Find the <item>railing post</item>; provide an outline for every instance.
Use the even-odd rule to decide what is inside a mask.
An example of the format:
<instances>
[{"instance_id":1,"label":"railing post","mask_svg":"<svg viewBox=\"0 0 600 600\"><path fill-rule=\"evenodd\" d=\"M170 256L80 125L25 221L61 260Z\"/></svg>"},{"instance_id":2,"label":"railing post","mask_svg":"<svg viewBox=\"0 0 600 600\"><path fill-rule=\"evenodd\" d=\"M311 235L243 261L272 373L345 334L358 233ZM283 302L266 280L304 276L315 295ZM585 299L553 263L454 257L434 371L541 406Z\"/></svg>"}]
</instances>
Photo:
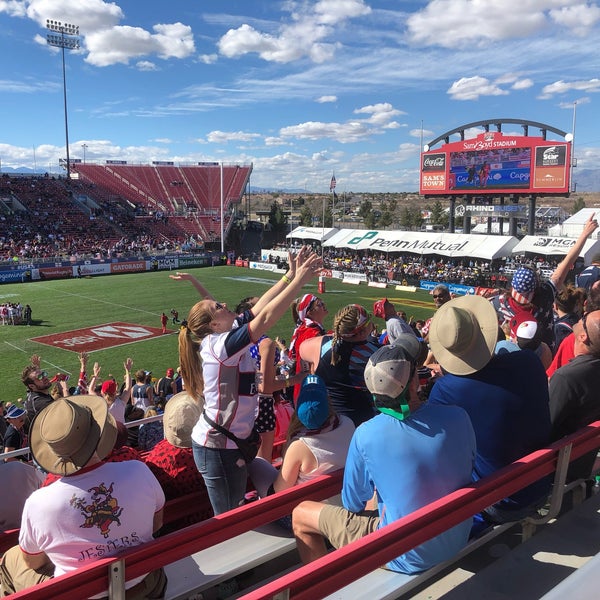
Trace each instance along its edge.
<instances>
[{"instance_id":1,"label":"railing post","mask_svg":"<svg viewBox=\"0 0 600 600\"><path fill-rule=\"evenodd\" d=\"M126 600L125 581L125 563L123 559L120 559L110 564L108 568L108 577L109 583L108 596L110 600Z\"/></svg>"}]
</instances>

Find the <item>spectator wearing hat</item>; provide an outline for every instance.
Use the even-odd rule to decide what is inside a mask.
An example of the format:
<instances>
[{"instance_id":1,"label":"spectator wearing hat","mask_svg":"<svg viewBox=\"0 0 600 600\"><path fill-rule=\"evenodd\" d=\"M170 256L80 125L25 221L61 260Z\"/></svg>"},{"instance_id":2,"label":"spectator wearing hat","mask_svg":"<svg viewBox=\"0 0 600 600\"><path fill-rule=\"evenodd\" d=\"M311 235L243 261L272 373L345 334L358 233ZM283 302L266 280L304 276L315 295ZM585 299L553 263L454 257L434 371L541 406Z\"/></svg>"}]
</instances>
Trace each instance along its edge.
<instances>
[{"instance_id":1,"label":"spectator wearing hat","mask_svg":"<svg viewBox=\"0 0 600 600\"><path fill-rule=\"evenodd\" d=\"M291 310L295 328L292 334L289 349L289 358L296 363L295 372L297 375L305 372L306 368L302 363L300 355L300 348L305 341L314 337L320 337L326 333L323 322L328 313L326 306L323 300L312 294L305 294L292 304ZM298 382L294 387L293 399L296 399L300 391L300 385Z\"/></svg>"},{"instance_id":2,"label":"spectator wearing hat","mask_svg":"<svg viewBox=\"0 0 600 600\"><path fill-rule=\"evenodd\" d=\"M581 234L551 275L548 281L540 281L537 273L533 268L525 266L520 268L514 273L509 294L502 294L496 297L492 301L497 312L500 324L507 322L514 337L517 325L526 320L536 320L541 328L542 336L542 341L546 342L554 353L555 345L553 324L554 320L553 308L556 295L561 292L568 274L582 250L587 238L599 227L593 213L586 222Z\"/></svg>"},{"instance_id":3,"label":"spectator wearing hat","mask_svg":"<svg viewBox=\"0 0 600 600\"><path fill-rule=\"evenodd\" d=\"M498 334L498 322L494 307L484 298L477 295L456 298L442 306L433 318L429 334L429 343L445 374L437 380L430 391L428 403L434 405L450 405L462 407L470 416L477 440L477 454L472 476L474 482L487 476L528 454L548 444L550 440L550 421L547 380L540 360L529 350L494 355ZM476 520L476 528L491 523L519 520L534 512L546 500L550 487L550 479L544 478L488 508Z\"/></svg>"},{"instance_id":4,"label":"spectator wearing hat","mask_svg":"<svg viewBox=\"0 0 600 600\"><path fill-rule=\"evenodd\" d=\"M95 562L100 557L110 557L130 547L152 540L154 531L161 527L164 495L157 480L143 463L135 461L109 463L101 461L98 451L101 447L113 447L116 429L106 426L109 418L106 401L97 396L77 395L55 401L37 415L31 426L30 445L34 459L45 471L59 475L60 479L51 485L34 491L25 502L19 536L19 544L5 552L0 565L0 578L4 593L13 593ZM161 597L167 582L164 572L160 569L126 582L130 598Z\"/></svg>"},{"instance_id":5,"label":"spectator wearing hat","mask_svg":"<svg viewBox=\"0 0 600 600\"><path fill-rule=\"evenodd\" d=\"M414 331L410 325L404 320L396 310L393 304L386 298L374 302L373 313L374 316L385 320L386 338L383 343L393 344L399 335L403 333L409 333L414 335Z\"/></svg>"},{"instance_id":6,"label":"spectator wearing hat","mask_svg":"<svg viewBox=\"0 0 600 600\"><path fill-rule=\"evenodd\" d=\"M13 405L6 411L5 418L8 424L3 440L4 454L27 446L27 436L24 428L26 416L26 411L17 405ZM5 462L20 460L24 457L5 458Z\"/></svg>"},{"instance_id":7,"label":"spectator wearing hat","mask_svg":"<svg viewBox=\"0 0 600 600\"><path fill-rule=\"evenodd\" d=\"M160 378L157 382L155 388L155 396L161 399L163 403L166 403L173 395L177 393L177 386L174 380L175 372L173 368L168 368L164 377Z\"/></svg>"},{"instance_id":8,"label":"spectator wearing hat","mask_svg":"<svg viewBox=\"0 0 600 600\"><path fill-rule=\"evenodd\" d=\"M340 309L334 317L333 334L310 339L305 341L300 351L300 358L310 364L312 372L320 376L325 382L331 403L336 413L350 417L356 426L374 416L375 412L371 396L365 384L364 371L369 356L380 347L379 343L371 338L373 326L369 315L363 305L351 304Z\"/></svg>"},{"instance_id":9,"label":"spectator wearing hat","mask_svg":"<svg viewBox=\"0 0 600 600\"><path fill-rule=\"evenodd\" d=\"M329 402L327 389L321 377L314 375L307 375L303 381L297 401L297 406L289 425L286 446L283 456L283 462L279 471L270 462L261 458L256 458L249 466L249 474L260 496L262 497L281 491L344 467L351 437L355 429L353 422L346 416L336 415Z\"/></svg>"},{"instance_id":10,"label":"spectator wearing hat","mask_svg":"<svg viewBox=\"0 0 600 600\"><path fill-rule=\"evenodd\" d=\"M158 480L168 501L191 493L205 490L204 481L195 464L193 456L191 434L194 426L200 417L202 410L201 403L195 400L186 392L182 392L175 395L167 402L163 417L164 439L157 443L148 453L145 458L146 463ZM195 514L170 524L162 529L161 534L212 517L212 511L200 511Z\"/></svg>"},{"instance_id":11,"label":"spectator wearing hat","mask_svg":"<svg viewBox=\"0 0 600 600\"><path fill-rule=\"evenodd\" d=\"M598 400L598 391L600 387L600 309L585 313L573 327L574 347L574 358L567 364L559 368L552 376L549 381L550 414L552 425L552 441L557 440L600 418L600 404ZM569 467L569 479L586 478L590 476L598 450L594 450L573 462Z\"/></svg>"},{"instance_id":12,"label":"spectator wearing hat","mask_svg":"<svg viewBox=\"0 0 600 600\"><path fill-rule=\"evenodd\" d=\"M365 379L379 414L357 428L352 438L345 467L341 507L312 501L304 501L293 511L292 520L301 560L307 563L326 554L325 538L336 548L344 546L403 517L453 491L469 484L475 453L475 436L467 413L458 407L421 405L417 397L417 376L414 346L405 335L401 343L383 346L370 356L365 371ZM403 573L413 573L425 570L455 555L467 542L471 524L469 519L389 562L386 568ZM377 510L367 510L367 505L376 493Z\"/></svg>"},{"instance_id":13,"label":"spectator wearing hat","mask_svg":"<svg viewBox=\"0 0 600 600\"><path fill-rule=\"evenodd\" d=\"M101 388L101 394L107 403L109 412L117 422L125 423L125 410L131 394L132 384L131 371L133 364L132 358L127 358L123 364L124 368L124 385L120 394L117 393L117 383L115 379L111 377L103 382ZM94 366L94 375L96 379L100 370L97 362Z\"/></svg>"},{"instance_id":14,"label":"spectator wearing hat","mask_svg":"<svg viewBox=\"0 0 600 600\"><path fill-rule=\"evenodd\" d=\"M128 432L125 425L115 420L113 416L109 413L106 425L107 430L103 438L96 451L100 459L106 462L121 462L129 460L136 460L141 461L142 459L138 451L131 447L126 445L128 440ZM52 473L47 473L42 485L44 487L49 485L60 479L60 475ZM114 441L114 445L110 447L110 443Z\"/></svg>"}]
</instances>

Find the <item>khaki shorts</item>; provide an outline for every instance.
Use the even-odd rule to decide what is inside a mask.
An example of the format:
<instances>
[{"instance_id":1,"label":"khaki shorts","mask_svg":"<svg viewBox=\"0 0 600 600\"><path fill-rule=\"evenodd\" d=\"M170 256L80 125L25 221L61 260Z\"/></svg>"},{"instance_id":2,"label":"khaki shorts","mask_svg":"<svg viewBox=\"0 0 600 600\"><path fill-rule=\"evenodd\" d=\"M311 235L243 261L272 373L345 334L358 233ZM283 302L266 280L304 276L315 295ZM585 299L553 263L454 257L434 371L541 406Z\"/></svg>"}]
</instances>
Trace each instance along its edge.
<instances>
[{"instance_id":1,"label":"khaki shorts","mask_svg":"<svg viewBox=\"0 0 600 600\"><path fill-rule=\"evenodd\" d=\"M319 516L319 528L323 536L329 540L333 547L340 548L369 534L377 530L380 520L379 515L377 510L354 513L349 511L342 507L330 505L325 505L322 509Z\"/></svg>"}]
</instances>

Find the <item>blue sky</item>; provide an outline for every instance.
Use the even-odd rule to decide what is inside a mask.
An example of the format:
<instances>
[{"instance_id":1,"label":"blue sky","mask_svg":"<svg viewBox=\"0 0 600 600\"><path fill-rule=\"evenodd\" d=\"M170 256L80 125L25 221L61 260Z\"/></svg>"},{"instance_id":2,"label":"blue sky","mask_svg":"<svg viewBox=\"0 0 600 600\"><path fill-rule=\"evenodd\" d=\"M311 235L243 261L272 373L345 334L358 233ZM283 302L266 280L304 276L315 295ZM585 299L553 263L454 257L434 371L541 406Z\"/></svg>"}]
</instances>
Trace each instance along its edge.
<instances>
[{"instance_id":1,"label":"blue sky","mask_svg":"<svg viewBox=\"0 0 600 600\"><path fill-rule=\"evenodd\" d=\"M571 132L575 116L575 154L579 168L596 168L600 157L600 52L600 3L574 0L331 0L309 1L246 0L116 0L0 0L2 71L0 75L0 158L2 170L25 166L58 172L58 159L65 156L62 72L60 53L46 44L47 18L80 26L81 48L66 54L70 156L89 161L124 160L141 164L152 161L254 163L251 185L278 189L295 188L327 193L333 171L337 178L337 191L390 192L418 190L419 145L461 125L489 118L530 119ZM522 134L518 127L506 133Z\"/></svg>"}]
</instances>

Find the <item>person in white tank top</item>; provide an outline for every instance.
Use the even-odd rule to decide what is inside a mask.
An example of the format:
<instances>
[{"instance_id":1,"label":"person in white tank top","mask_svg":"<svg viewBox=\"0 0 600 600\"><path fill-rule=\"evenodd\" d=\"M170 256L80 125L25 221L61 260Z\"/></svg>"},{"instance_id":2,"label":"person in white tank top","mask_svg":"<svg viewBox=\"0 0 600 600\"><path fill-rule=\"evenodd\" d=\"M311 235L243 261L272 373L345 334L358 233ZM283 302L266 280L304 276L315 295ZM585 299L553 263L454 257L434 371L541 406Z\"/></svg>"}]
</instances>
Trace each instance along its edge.
<instances>
[{"instance_id":1,"label":"person in white tank top","mask_svg":"<svg viewBox=\"0 0 600 600\"><path fill-rule=\"evenodd\" d=\"M355 428L351 419L342 415L337 415L330 406L326 387L322 378L315 375L308 375L303 381L297 403L297 407L288 429L287 444L281 469L277 469L264 459L256 458L249 466L249 474L257 490L259 496L263 497L289 488L322 475L333 472L344 467L349 446Z\"/></svg>"}]
</instances>

